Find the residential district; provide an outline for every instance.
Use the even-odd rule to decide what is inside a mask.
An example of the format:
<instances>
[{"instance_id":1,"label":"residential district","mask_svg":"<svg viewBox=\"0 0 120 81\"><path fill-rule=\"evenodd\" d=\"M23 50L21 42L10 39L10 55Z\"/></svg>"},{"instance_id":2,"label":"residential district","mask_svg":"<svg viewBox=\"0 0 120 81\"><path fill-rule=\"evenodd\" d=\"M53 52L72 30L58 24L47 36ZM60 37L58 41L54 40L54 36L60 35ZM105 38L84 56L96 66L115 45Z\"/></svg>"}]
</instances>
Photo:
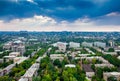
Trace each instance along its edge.
<instances>
[{"instance_id":1,"label":"residential district","mask_svg":"<svg viewBox=\"0 0 120 81\"><path fill-rule=\"evenodd\" d=\"M118 32L66 32L33 32L22 31L18 32L0 32L0 81L120 81L120 33Z\"/></svg>"}]
</instances>

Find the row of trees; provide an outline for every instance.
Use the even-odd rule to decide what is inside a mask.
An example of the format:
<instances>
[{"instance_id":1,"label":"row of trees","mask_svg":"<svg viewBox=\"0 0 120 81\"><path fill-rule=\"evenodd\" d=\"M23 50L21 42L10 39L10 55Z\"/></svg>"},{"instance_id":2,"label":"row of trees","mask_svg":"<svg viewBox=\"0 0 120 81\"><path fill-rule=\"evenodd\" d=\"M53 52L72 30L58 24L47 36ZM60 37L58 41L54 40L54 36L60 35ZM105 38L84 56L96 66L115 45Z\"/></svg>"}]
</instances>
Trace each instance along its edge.
<instances>
[{"instance_id":1,"label":"row of trees","mask_svg":"<svg viewBox=\"0 0 120 81\"><path fill-rule=\"evenodd\" d=\"M106 59L112 64L118 67L120 67L120 60L118 59L114 56L107 54L108 55L104 55L102 56Z\"/></svg>"}]
</instances>

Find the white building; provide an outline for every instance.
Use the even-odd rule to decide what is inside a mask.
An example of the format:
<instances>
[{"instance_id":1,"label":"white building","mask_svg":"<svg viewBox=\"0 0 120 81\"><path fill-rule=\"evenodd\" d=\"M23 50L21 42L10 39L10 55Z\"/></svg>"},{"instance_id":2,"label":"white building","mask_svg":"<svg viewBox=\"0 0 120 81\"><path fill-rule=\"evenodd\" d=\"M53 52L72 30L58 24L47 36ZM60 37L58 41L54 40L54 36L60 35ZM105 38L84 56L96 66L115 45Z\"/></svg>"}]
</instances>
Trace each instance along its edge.
<instances>
[{"instance_id":1,"label":"white building","mask_svg":"<svg viewBox=\"0 0 120 81\"><path fill-rule=\"evenodd\" d=\"M29 57L15 57L13 61L15 61L13 62L19 64L25 60L29 59L27 58Z\"/></svg>"},{"instance_id":2,"label":"white building","mask_svg":"<svg viewBox=\"0 0 120 81\"><path fill-rule=\"evenodd\" d=\"M75 68L76 66L73 64L66 64L65 67Z\"/></svg>"},{"instance_id":3,"label":"white building","mask_svg":"<svg viewBox=\"0 0 120 81\"><path fill-rule=\"evenodd\" d=\"M115 45L114 41L110 40L112 41L109 41L110 46L112 47L116 46Z\"/></svg>"},{"instance_id":4,"label":"white building","mask_svg":"<svg viewBox=\"0 0 120 81\"><path fill-rule=\"evenodd\" d=\"M11 73L11 69L15 66L15 64L11 64L9 65L0 71L0 76L2 76L9 73L10 71Z\"/></svg>"},{"instance_id":5,"label":"white building","mask_svg":"<svg viewBox=\"0 0 120 81\"><path fill-rule=\"evenodd\" d=\"M116 55L117 55L117 52L103 52L105 51L101 52L104 54Z\"/></svg>"},{"instance_id":6,"label":"white building","mask_svg":"<svg viewBox=\"0 0 120 81\"><path fill-rule=\"evenodd\" d=\"M20 81L32 81L32 77L35 76L37 76L37 72L39 68L40 64L38 63L34 63L26 72L19 80Z\"/></svg>"},{"instance_id":7,"label":"white building","mask_svg":"<svg viewBox=\"0 0 120 81\"><path fill-rule=\"evenodd\" d=\"M110 64L95 64L95 67L101 67L99 68L110 67L114 67L114 65Z\"/></svg>"},{"instance_id":8,"label":"white building","mask_svg":"<svg viewBox=\"0 0 120 81\"><path fill-rule=\"evenodd\" d=\"M116 57L120 60L120 56Z\"/></svg>"},{"instance_id":9,"label":"white building","mask_svg":"<svg viewBox=\"0 0 120 81\"><path fill-rule=\"evenodd\" d=\"M93 43L86 42L82 42L82 46L85 47L93 47Z\"/></svg>"},{"instance_id":10,"label":"white building","mask_svg":"<svg viewBox=\"0 0 120 81\"><path fill-rule=\"evenodd\" d=\"M108 81L108 78L112 76L116 77L117 81L120 81L120 72L104 72L103 75L104 80L107 81Z\"/></svg>"},{"instance_id":11,"label":"white building","mask_svg":"<svg viewBox=\"0 0 120 81\"><path fill-rule=\"evenodd\" d=\"M69 45L70 48L79 48L80 47L80 43L72 42L70 42Z\"/></svg>"},{"instance_id":12,"label":"white building","mask_svg":"<svg viewBox=\"0 0 120 81\"><path fill-rule=\"evenodd\" d=\"M90 54L96 55L95 54L95 53L88 48L85 48L86 51Z\"/></svg>"},{"instance_id":13,"label":"white building","mask_svg":"<svg viewBox=\"0 0 120 81\"><path fill-rule=\"evenodd\" d=\"M64 54L51 54L50 57L53 61L57 59L59 59L61 62L64 58Z\"/></svg>"},{"instance_id":14,"label":"white building","mask_svg":"<svg viewBox=\"0 0 120 81\"><path fill-rule=\"evenodd\" d=\"M8 60L12 60L17 56L4 56L3 58L10 59Z\"/></svg>"},{"instance_id":15,"label":"white building","mask_svg":"<svg viewBox=\"0 0 120 81\"><path fill-rule=\"evenodd\" d=\"M94 42L94 46L99 47L105 48L106 47L106 43L100 42Z\"/></svg>"},{"instance_id":16,"label":"white building","mask_svg":"<svg viewBox=\"0 0 120 81\"><path fill-rule=\"evenodd\" d=\"M5 43L3 46L3 49L10 50L12 45L12 42L7 42L9 43Z\"/></svg>"},{"instance_id":17,"label":"white building","mask_svg":"<svg viewBox=\"0 0 120 81\"><path fill-rule=\"evenodd\" d=\"M8 54L10 55L8 56L16 56L14 57L20 56L20 52L12 52Z\"/></svg>"}]
</instances>

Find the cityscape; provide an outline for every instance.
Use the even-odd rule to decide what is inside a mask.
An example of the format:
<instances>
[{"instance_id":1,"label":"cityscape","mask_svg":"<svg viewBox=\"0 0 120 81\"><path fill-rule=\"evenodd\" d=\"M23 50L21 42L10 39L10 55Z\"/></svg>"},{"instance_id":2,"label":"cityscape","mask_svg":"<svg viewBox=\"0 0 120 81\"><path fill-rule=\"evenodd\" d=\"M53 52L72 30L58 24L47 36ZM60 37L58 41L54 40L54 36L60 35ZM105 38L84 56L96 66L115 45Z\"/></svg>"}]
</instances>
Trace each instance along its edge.
<instances>
[{"instance_id":1,"label":"cityscape","mask_svg":"<svg viewBox=\"0 0 120 81\"><path fill-rule=\"evenodd\" d=\"M60 0L0 0L0 81L120 81L120 21L120 1L118 0Z\"/></svg>"}]
</instances>

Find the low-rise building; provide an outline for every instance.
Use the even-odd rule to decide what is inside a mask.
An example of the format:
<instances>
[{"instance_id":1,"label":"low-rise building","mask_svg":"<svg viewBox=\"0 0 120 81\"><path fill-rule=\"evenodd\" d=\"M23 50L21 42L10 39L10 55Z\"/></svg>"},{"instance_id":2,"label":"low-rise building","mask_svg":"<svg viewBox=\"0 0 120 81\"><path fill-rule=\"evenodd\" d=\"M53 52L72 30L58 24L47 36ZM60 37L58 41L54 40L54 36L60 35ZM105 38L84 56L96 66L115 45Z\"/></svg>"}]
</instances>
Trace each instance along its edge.
<instances>
[{"instance_id":1,"label":"low-rise building","mask_svg":"<svg viewBox=\"0 0 120 81\"><path fill-rule=\"evenodd\" d=\"M120 56L116 57L120 60Z\"/></svg>"},{"instance_id":2,"label":"low-rise building","mask_svg":"<svg viewBox=\"0 0 120 81\"><path fill-rule=\"evenodd\" d=\"M20 52L12 52L8 54L10 55L8 56L16 56L14 57L20 56Z\"/></svg>"},{"instance_id":3,"label":"low-rise building","mask_svg":"<svg viewBox=\"0 0 120 81\"><path fill-rule=\"evenodd\" d=\"M38 57L36 60L37 63L40 63L41 59L43 59L43 57Z\"/></svg>"},{"instance_id":4,"label":"low-rise building","mask_svg":"<svg viewBox=\"0 0 120 81\"><path fill-rule=\"evenodd\" d=\"M61 62L64 58L64 54L51 54L50 57L53 61L57 59L59 59Z\"/></svg>"},{"instance_id":5,"label":"low-rise building","mask_svg":"<svg viewBox=\"0 0 120 81\"><path fill-rule=\"evenodd\" d=\"M76 66L77 65L71 64L66 64L65 67L75 68Z\"/></svg>"},{"instance_id":6,"label":"low-rise building","mask_svg":"<svg viewBox=\"0 0 120 81\"><path fill-rule=\"evenodd\" d=\"M61 42L57 43L57 46L60 52L65 52L66 50L66 44Z\"/></svg>"},{"instance_id":7,"label":"low-rise building","mask_svg":"<svg viewBox=\"0 0 120 81\"><path fill-rule=\"evenodd\" d=\"M89 64L83 64L82 67L86 74L86 78L87 76L90 80L95 74L95 73L91 67L91 65Z\"/></svg>"},{"instance_id":8,"label":"low-rise building","mask_svg":"<svg viewBox=\"0 0 120 81\"><path fill-rule=\"evenodd\" d=\"M3 58L10 59L8 60L12 60L17 56L4 56Z\"/></svg>"},{"instance_id":9,"label":"low-rise building","mask_svg":"<svg viewBox=\"0 0 120 81\"><path fill-rule=\"evenodd\" d=\"M34 63L26 72L19 80L19 81L23 81L21 80L26 81L32 81L32 77L35 76L37 76L37 72L39 68L40 64L38 63Z\"/></svg>"},{"instance_id":10,"label":"low-rise building","mask_svg":"<svg viewBox=\"0 0 120 81\"><path fill-rule=\"evenodd\" d=\"M104 72L103 75L104 80L107 81L108 81L109 76L110 77L114 77L112 76L116 77L117 81L120 81L120 72Z\"/></svg>"},{"instance_id":11,"label":"low-rise building","mask_svg":"<svg viewBox=\"0 0 120 81\"><path fill-rule=\"evenodd\" d=\"M112 67L111 68L115 66L111 64L95 64L95 67L101 67L99 68L110 67L108 68Z\"/></svg>"},{"instance_id":12,"label":"low-rise building","mask_svg":"<svg viewBox=\"0 0 120 81\"><path fill-rule=\"evenodd\" d=\"M85 50L89 53L94 55L95 53L88 48L85 48Z\"/></svg>"},{"instance_id":13,"label":"low-rise building","mask_svg":"<svg viewBox=\"0 0 120 81\"><path fill-rule=\"evenodd\" d=\"M3 46L3 49L10 50L12 45L12 42L7 42L9 43L5 43Z\"/></svg>"},{"instance_id":14,"label":"low-rise building","mask_svg":"<svg viewBox=\"0 0 120 81\"><path fill-rule=\"evenodd\" d=\"M77 54L81 57L86 57L92 54Z\"/></svg>"},{"instance_id":15,"label":"low-rise building","mask_svg":"<svg viewBox=\"0 0 120 81\"><path fill-rule=\"evenodd\" d=\"M29 59L27 58L29 57L15 57L13 61L15 61L13 62L19 64L25 60Z\"/></svg>"},{"instance_id":16,"label":"low-rise building","mask_svg":"<svg viewBox=\"0 0 120 81\"><path fill-rule=\"evenodd\" d=\"M6 74L10 74L8 73L12 71L11 70L15 65L16 64L11 64L9 65L0 71L0 76L2 76Z\"/></svg>"},{"instance_id":17,"label":"low-rise building","mask_svg":"<svg viewBox=\"0 0 120 81\"><path fill-rule=\"evenodd\" d=\"M116 55L117 55L117 52L103 52L105 51L101 52L104 54Z\"/></svg>"},{"instance_id":18,"label":"low-rise building","mask_svg":"<svg viewBox=\"0 0 120 81\"><path fill-rule=\"evenodd\" d=\"M3 63L5 61L2 59L0 59L0 63Z\"/></svg>"}]
</instances>

